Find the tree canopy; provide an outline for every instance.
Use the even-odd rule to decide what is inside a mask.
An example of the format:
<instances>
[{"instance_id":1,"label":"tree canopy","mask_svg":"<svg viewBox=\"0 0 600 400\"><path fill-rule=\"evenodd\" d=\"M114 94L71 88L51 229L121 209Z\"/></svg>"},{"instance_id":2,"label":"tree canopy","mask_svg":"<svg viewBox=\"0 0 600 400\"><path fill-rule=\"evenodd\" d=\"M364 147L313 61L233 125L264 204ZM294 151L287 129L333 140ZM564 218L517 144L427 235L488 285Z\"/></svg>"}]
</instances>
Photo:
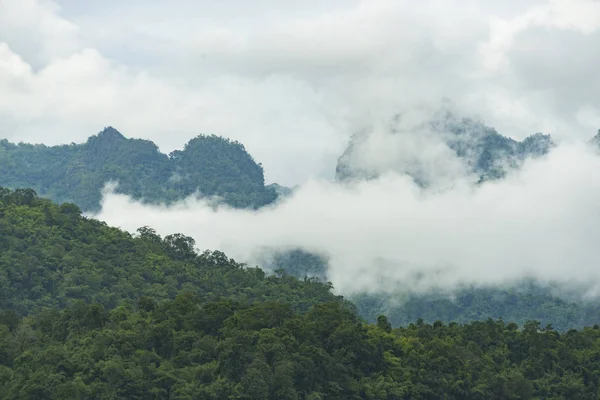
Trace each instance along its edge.
<instances>
[{"instance_id":1,"label":"tree canopy","mask_svg":"<svg viewBox=\"0 0 600 400\"><path fill-rule=\"evenodd\" d=\"M78 300L99 304L108 309L134 301L143 296L151 297L155 301L174 298L180 291L187 290L206 300L215 300L224 297L243 303L250 304L258 299L284 302L304 311L313 303L339 298L329 292L329 286L312 280L299 280L288 277L267 276L260 268L246 268L218 251L197 253L193 239L181 234L172 234L162 238L149 227L141 227L135 236L96 220L84 217L76 205L68 203L58 206L46 199L39 198L32 189L11 191L0 187L0 309L9 310L24 315L46 308L59 308L67 306Z\"/></svg>"}]
</instances>

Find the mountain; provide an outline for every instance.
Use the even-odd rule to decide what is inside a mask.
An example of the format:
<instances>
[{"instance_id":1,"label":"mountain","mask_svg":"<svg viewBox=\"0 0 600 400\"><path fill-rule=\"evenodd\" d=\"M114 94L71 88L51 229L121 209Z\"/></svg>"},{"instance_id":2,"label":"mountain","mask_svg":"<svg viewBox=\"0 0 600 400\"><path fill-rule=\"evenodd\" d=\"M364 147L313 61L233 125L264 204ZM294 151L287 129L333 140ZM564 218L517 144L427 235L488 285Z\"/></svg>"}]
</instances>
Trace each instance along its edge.
<instances>
[{"instance_id":1,"label":"mountain","mask_svg":"<svg viewBox=\"0 0 600 400\"><path fill-rule=\"evenodd\" d=\"M410 176L420 186L425 187L454 168L457 176L471 175L474 183L481 184L490 180L502 179L509 170L519 168L526 159L546 155L555 145L550 136L538 133L519 141L501 135L494 129L477 120L459 117L449 108L443 107L425 118L417 112L417 119L412 113L398 114L388 125L354 135L344 153L339 157L336 169L336 181L341 182L375 179L381 174L390 171ZM380 314L385 314L393 326L403 326L421 317L426 322L442 321L463 323L490 318L502 318L520 323L532 319L551 324L556 328L563 331L596 323L600 318L600 308L594 302L573 298L566 299L560 291L532 282L522 282L509 287L466 287L450 292L429 291L421 294L411 293L363 293L350 296L362 316L373 323ZM271 270L280 268L294 276L315 276L327 281L327 259L298 249L287 254L277 254L264 265ZM591 141L600 145L600 131Z\"/></svg>"},{"instance_id":2,"label":"mountain","mask_svg":"<svg viewBox=\"0 0 600 400\"><path fill-rule=\"evenodd\" d=\"M366 324L357 317L351 305L330 292L331 287L311 279L299 280L284 274L268 276L258 268L246 268L220 252L197 253L193 239L176 233L163 238L147 227L140 228L135 236L82 216L79 207L70 203L56 205L27 189L14 190L0 189L0 399L263 399L272 400L363 399L466 399L595 398L600 388L600 326L561 333L532 320L520 327L513 323L490 319L465 325L417 322L394 330L385 316L378 316L376 324Z\"/></svg>"},{"instance_id":3,"label":"mountain","mask_svg":"<svg viewBox=\"0 0 600 400\"><path fill-rule=\"evenodd\" d=\"M217 195L226 203L236 207L257 207L290 195L293 190L276 184L265 186L262 167L254 161L241 144L216 136L200 136L189 141L184 149L163 155L151 141L126 138L110 126L81 144L48 147L43 145L13 144L5 140L0 142L0 181L11 187L33 187L35 191L58 202L71 201L86 211L98 210L102 187L110 180L120 182L117 191L151 203L168 203L199 192L206 196ZM375 322L380 314L386 314L393 326L404 326L421 317L424 321L465 322L500 317L522 324L532 319L547 323L562 331L594 324L599 318L598 308L591 302L563 298L560 294L534 285L508 288L464 288L452 293L429 292L419 295L407 293L383 294L356 294L351 297L361 316L370 322ZM493 129L473 120L459 119L449 112L440 112L428 122L435 134L444 137L445 143L478 171L482 180L489 179L494 165L501 164L500 160L512 159L514 168L526 157L546 154L553 145L549 136L535 135L520 142L501 136ZM31 283L12 280L1 281L0 298L12 299L12 308L22 313L45 306L57 307L76 299L97 302L109 308L128 296L107 297L100 289L117 283L117 279L124 279L123 274L111 268L111 275L98 278L98 272L50 272L45 269L31 271L24 269L32 280L47 282L47 286L35 286L36 296L25 290ZM260 265L270 271L280 270L301 279L305 277L327 282L327 259L298 249L290 252L278 252ZM29 262L7 258L6 265L48 264L46 259L31 258ZM149 272L140 273L131 278L146 282ZM101 259L104 250L100 249L91 258ZM175 289L170 286L160 292L173 294ZM136 295L148 295L148 289L139 289ZM23 274L11 268L11 278ZM196 286L200 277L177 278L193 279ZM22 242L22 248L37 248ZM115 260L116 264L127 264L126 260ZM13 249L5 258L15 254ZM85 237L83 230L77 234Z\"/></svg>"},{"instance_id":4,"label":"mountain","mask_svg":"<svg viewBox=\"0 0 600 400\"><path fill-rule=\"evenodd\" d=\"M0 141L0 185L9 188L32 188L40 195L58 202L73 202L86 211L98 211L100 206L101 191L105 184L111 181L118 182L117 192L129 195L136 199L151 203L168 203L185 198L196 193L206 197L217 196L228 205L241 208L257 208L272 202L277 198L274 188L265 188L263 169L246 151L241 143L220 137L201 135L189 141L182 150L175 151L168 155L161 153L156 145L149 140L127 139L111 126L81 144L50 146L19 143L14 144L4 140Z\"/></svg>"},{"instance_id":5,"label":"mountain","mask_svg":"<svg viewBox=\"0 0 600 400\"><path fill-rule=\"evenodd\" d=\"M283 198L285 198L291 196L294 190L294 188L290 188L285 186L280 185L276 183L272 183L272 184L266 186L267 190L271 190L274 191L277 196L278 199Z\"/></svg>"},{"instance_id":6,"label":"mountain","mask_svg":"<svg viewBox=\"0 0 600 400\"><path fill-rule=\"evenodd\" d=\"M590 139L589 143L598 147L600 147L600 128L594 137L591 138L593 139Z\"/></svg>"},{"instance_id":7,"label":"mountain","mask_svg":"<svg viewBox=\"0 0 600 400\"><path fill-rule=\"evenodd\" d=\"M390 153L390 148L399 147L386 158L380 153L376 159L364 159L363 153L372 151L377 139L376 133L369 131L354 135L344 153L339 157L336 169L336 180L342 182L359 179L372 179L378 177L382 172L391 171L410 176L421 186L428 186L436 173L442 175L453 160L452 167L457 169L457 174L472 174L478 182L503 178L508 170L519 167L526 158L544 156L555 146L550 136L538 133L519 141L503 136L494 129L474 119L458 117L448 109L440 109L423 123L407 127L403 126L403 115L397 115L383 133L387 136L386 143L388 148L379 150ZM460 162L462 169L458 169L455 161Z\"/></svg>"}]
</instances>

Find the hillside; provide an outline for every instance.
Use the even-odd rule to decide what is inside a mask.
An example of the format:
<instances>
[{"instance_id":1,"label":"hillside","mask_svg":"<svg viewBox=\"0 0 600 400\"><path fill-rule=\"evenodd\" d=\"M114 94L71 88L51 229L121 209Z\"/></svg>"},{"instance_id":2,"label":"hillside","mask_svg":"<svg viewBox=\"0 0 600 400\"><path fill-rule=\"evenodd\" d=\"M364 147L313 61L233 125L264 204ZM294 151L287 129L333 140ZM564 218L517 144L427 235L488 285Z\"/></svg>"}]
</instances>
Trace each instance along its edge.
<instances>
[{"instance_id":1,"label":"hillside","mask_svg":"<svg viewBox=\"0 0 600 400\"><path fill-rule=\"evenodd\" d=\"M528 157L538 157L548 153L555 145L550 136L539 133L530 136L519 142L500 134L493 128L486 126L482 122L468 118L460 118L449 110L441 109L426 122L412 128L414 131L406 131L399 127L402 120L401 115L394 119L388 128L390 137L396 139L387 145L399 146L396 156L384 162L380 159L375 160L363 159L363 153L373 151L371 141L373 133L369 132L353 135L344 153L339 157L336 169L336 180L341 182L359 179L372 179L387 171L410 175L418 185L428 186L436 173L443 174L443 169L448 166L442 163L444 157L448 157L447 153L438 149L438 153L424 155L419 153L422 149L417 146L423 140L427 140L429 151L442 143L465 167L464 172L472 174L477 182L503 178L509 169L518 168ZM402 149L408 148L408 153Z\"/></svg>"},{"instance_id":2,"label":"hillside","mask_svg":"<svg viewBox=\"0 0 600 400\"><path fill-rule=\"evenodd\" d=\"M0 141L0 186L11 188L32 188L41 196L49 198L57 202L73 202L86 211L98 211L100 204L102 187L110 181L119 182L117 192L151 203L162 203L180 200L196 193L206 196L219 196L224 203L241 208L252 207L256 208L272 202L276 197L275 189L265 187L263 170L246 151L242 144L221 137L201 135L189 141L182 150L175 151L168 155L161 153L156 145L148 140L128 139L112 127L108 127L98 134L89 138L85 143L57 146L50 146L19 143L14 144L4 140Z\"/></svg>"},{"instance_id":3,"label":"hillside","mask_svg":"<svg viewBox=\"0 0 600 400\"><path fill-rule=\"evenodd\" d=\"M149 227L141 227L135 237L101 222L81 216L80 211L74 204L66 203L59 206L39 197L30 189L12 191L2 188L0 194L0 309L24 315L46 308L62 308L78 300L97 303L108 309L148 296L157 301L174 298L180 291L188 291L207 301L225 297L238 302L249 304L257 300L269 300L292 304L303 311L316 302L339 299L329 293L329 286L309 281L286 280L267 275L257 267L247 269L219 252L196 253L194 239L176 233L162 238ZM287 287L277 288L281 283Z\"/></svg>"},{"instance_id":4,"label":"hillside","mask_svg":"<svg viewBox=\"0 0 600 400\"><path fill-rule=\"evenodd\" d=\"M430 325L420 321L394 330L382 315L373 326L363 323L357 317L351 305L330 293L330 287L309 279L301 281L287 275L267 276L257 268L246 268L218 252L196 253L193 239L176 234L161 238L149 228L141 228L135 236L82 216L74 204L55 205L28 189L13 191L1 189L0 198L0 398L5 399L299 399L477 399L594 398L600 389L600 330L597 325L580 331L571 330L563 334L532 321L519 328L515 323L490 320L463 325L436 322Z\"/></svg>"}]
</instances>

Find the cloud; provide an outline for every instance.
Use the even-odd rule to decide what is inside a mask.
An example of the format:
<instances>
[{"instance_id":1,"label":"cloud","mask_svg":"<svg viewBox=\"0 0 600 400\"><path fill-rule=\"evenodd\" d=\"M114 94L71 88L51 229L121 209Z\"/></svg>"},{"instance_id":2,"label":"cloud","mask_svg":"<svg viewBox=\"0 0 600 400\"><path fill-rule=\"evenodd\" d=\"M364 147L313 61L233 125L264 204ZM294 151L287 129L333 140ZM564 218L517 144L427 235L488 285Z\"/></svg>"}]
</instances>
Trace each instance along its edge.
<instances>
[{"instance_id":1,"label":"cloud","mask_svg":"<svg viewBox=\"0 0 600 400\"><path fill-rule=\"evenodd\" d=\"M551 0L534 6L523 13L510 19L492 18L490 40L481 47L485 56L484 62L487 67L491 69L507 68L509 62L507 58L508 54L515 46L515 42L523 32L538 27L580 33L584 35L590 35L596 33L600 27L600 3L594 0Z\"/></svg>"},{"instance_id":2,"label":"cloud","mask_svg":"<svg viewBox=\"0 0 600 400\"><path fill-rule=\"evenodd\" d=\"M299 247L327 255L330 259L330 278L338 290L346 294L361 291L425 290L437 287L450 288L463 284L493 284L514 282L524 278L534 278L548 282L600 284L597 244L600 239L599 219L600 181L597 172L600 167L600 157L584 144L564 144L542 158L528 161L520 172L515 172L502 181L484 184L477 190L468 182L457 178L452 187L439 191L420 189L407 177L391 173L373 181L342 185L324 181L311 181L299 188L291 198L276 206L255 212L222 208L215 211L206 202L190 199L171 208L145 206L120 195L106 193L100 219L132 231L148 223L163 235L178 232L193 236L201 248L219 249L240 260L253 260L267 248L289 249Z\"/></svg>"},{"instance_id":3,"label":"cloud","mask_svg":"<svg viewBox=\"0 0 600 400\"><path fill-rule=\"evenodd\" d=\"M520 138L540 130L567 141L591 136L598 128L600 79L595 72L599 34L597 2L584 0L562 1L451 1L429 0L421 2L381 0L357 1L310 1L297 4L263 0L251 3L239 0L219 2L182 0L177 6L157 1L84 3L71 0L0 0L0 134L10 139L50 143L79 142L110 124L128 136L152 139L166 152L179 147L197 133L219 133L243 142L256 159L265 165L268 180L291 185L313 178L332 178L336 159L351 134L417 103L431 103L448 96L470 114L478 114L504 134Z\"/></svg>"},{"instance_id":4,"label":"cloud","mask_svg":"<svg viewBox=\"0 0 600 400\"><path fill-rule=\"evenodd\" d=\"M0 5L0 42L10 43L14 50L35 68L40 67L52 61L57 57L68 55L80 49L81 45L77 39L79 31L78 26L69 21L62 18L58 15L60 9L55 2L48 0L1 0Z\"/></svg>"}]
</instances>

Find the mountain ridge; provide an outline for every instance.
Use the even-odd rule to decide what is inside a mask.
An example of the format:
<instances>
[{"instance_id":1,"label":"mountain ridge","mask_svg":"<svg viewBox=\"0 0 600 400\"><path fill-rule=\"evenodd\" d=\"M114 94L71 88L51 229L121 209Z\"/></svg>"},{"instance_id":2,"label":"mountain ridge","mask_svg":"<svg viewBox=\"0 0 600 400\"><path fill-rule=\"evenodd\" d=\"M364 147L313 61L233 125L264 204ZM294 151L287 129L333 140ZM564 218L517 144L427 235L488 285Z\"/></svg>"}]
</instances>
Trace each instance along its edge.
<instances>
[{"instance_id":1,"label":"mountain ridge","mask_svg":"<svg viewBox=\"0 0 600 400\"><path fill-rule=\"evenodd\" d=\"M191 139L182 150L176 150L168 154L161 153L155 144L148 140L127 138L114 128L109 126L96 135L90 136L85 143L54 146L39 144L12 143L5 139L0 142L0 186L11 188L33 188L38 194L60 202L75 202L85 211L98 211L100 206L101 190L108 181L118 181L117 193L128 194L135 199L154 204L174 202L198 193L205 197L218 197L223 203L240 208L257 208L273 202L277 197L274 188L265 186L263 166L257 164L241 143L215 135L200 135Z\"/></svg>"},{"instance_id":2,"label":"mountain ridge","mask_svg":"<svg viewBox=\"0 0 600 400\"><path fill-rule=\"evenodd\" d=\"M401 114L396 115L386 127L380 128L383 132L365 131L352 136L346 149L338 159L336 167L336 181L341 182L377 178L382 172L391 171L410 176L419 186L426 187L437 177L431 175L430 169L438 167L437 172L444 173L443 168L451 164L461 176L471 174L475 177L476 183L503 178L509 170L519 168L525 159L540 157L548 153L556 146L550 135L537 132L520 141L502 135L482 122L471 118L459 117L452 111L442 108L425 120L416 124L404 123ZM394 150L397 154L383 162L379 159L365 159L362 153L373 150L376 140L382 140L382 134L387 146L386 151ZM439 148L436 154L424 156L404 153L403 146L416 151L423 150L424 145Z\"/></svg>"}]
</instances>

